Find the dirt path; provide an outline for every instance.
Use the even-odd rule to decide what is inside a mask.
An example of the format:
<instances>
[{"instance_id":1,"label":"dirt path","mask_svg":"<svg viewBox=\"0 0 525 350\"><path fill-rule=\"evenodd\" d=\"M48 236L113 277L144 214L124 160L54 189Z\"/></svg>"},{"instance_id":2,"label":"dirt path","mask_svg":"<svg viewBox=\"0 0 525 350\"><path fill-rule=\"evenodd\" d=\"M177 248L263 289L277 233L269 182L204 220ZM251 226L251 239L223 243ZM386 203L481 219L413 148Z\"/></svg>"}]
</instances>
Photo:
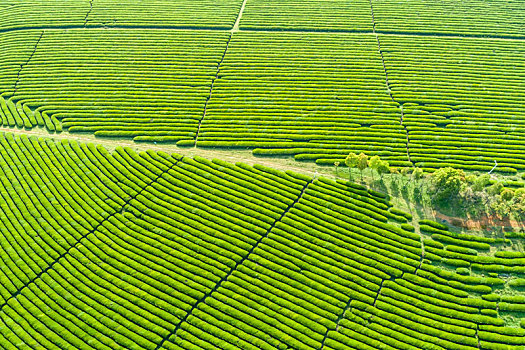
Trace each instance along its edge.
<instances>
[{"instance_id":1,"label":"dirt path","mask_svg":"<svg viewBox=\"0 0 525 350\"><path fill-rule=\"evenodd\" d=\"M522 224L514 220L511 220L508 218L501 219L495 216L483 216L476 220L472 219L464 219L456 217L449 216L438 212L434 212L435 218L441 220L445 220L455 226L463 228L470 230L485 230L489 228L498 227L502 227L506 229L514 229L522 227Z\"/></svg>"},{"instance_id":2,"label":"dirt path","mask_svg":"<svg viewBox=\"0 0 525 350\"><path fill-rule=\"evenodd\" d=\"M0 127L0 132L12 133L16 135L24 135L38 137L50 138L58 141L63 140L73 140L78 142L99 144L112 151L118 146L130 148L140 152L149 150L158 151L162 151L169 154L176 153L185 156L193 157L198 156L209 159L217 158L232 163L241 162L251 165L258 164L284 171L289 170L311 176L318 175L333 179L336 178L331 167L321 167L312 162L305 163L297 162L291 157L255 157L250 150L228 150L197 148L182 148L172 144L137 143L132 140L104 138L98 138L91 134L70 133L66 131L59 133L49 133L45 128L34 128L30 130L16 128Z\"/></svg>"},{"instance_id":3,"label":"dirt path","mask_svg":"<svg viewBox=\"0 0 525 350\"><path fill-rule=\"evenodd\" d=\"M240 10L235 23L231 31L233 33L237 32L240 30L239 27L242 16L247 2L247 0L243 0Z\"/></svg>"}]
</instances>

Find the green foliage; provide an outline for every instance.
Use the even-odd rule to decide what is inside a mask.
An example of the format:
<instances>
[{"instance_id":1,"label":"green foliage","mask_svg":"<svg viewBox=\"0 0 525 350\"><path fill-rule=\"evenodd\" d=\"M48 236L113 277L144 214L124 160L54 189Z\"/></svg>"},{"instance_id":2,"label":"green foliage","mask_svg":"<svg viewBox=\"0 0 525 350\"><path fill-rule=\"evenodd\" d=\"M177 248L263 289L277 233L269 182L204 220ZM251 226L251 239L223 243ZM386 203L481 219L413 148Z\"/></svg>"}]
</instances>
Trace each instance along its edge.
<instances>
[{"instance_id":1,"label":"green foliage","mask_svg":"<svg viewBox=\"0 0 525 350\"><path fill-rule=\"evenodd\" d=\"M354 168L356 168L358 164L359 158L355 153L352 152L348 154L348 155L345 159L345 165L351 169Z\"/></svg>"},{"instance_id":2,"label":"green foliage","mask_svg":"<svg viewBox=\"0 0 525 350\"><path fill-rule=\"evenodd\" d=\"M459 196L460 190L465 181L465 171L447 167L438 170L432 174L431 181L431 187L429 191L433 201L440 203L446 201L455 200Z\"/></svg>"},{"instance_id":3,"label":"green foliage","mask_svg":"<svg viewBox=\"0 0 525 350\"><path fill-rule=\"evenodd\" d=\"M472 186L472 190L475 191L480 192L478 191L483 191L485 188L490 182L490 175L486 174L484 174L480 176L474 176L474 180Z\"/></svg>"},{"instance_id":4,"label":"green foliage","mask_svg":"<svg viewBox=\"0 0 525 350\"><path fill-rule=\"evenodd\" d=\"M366 154L362 153L358 154L357 167L361 172L368 167L368 157Z\"/></svg>"},{"instance_id":5,"label":"green foliage","mask_svg":"<svg viewBox=\"0 0 525 350\"><path fill-rule=\"evenodd\" d=\"M509 282L509 286L514 287L525 287L525 278L516 278L518 279L514 279L510 281Z\"/></svg>"},{"instance_id":6,"label":"green foliage","mask_svg":"<svg viewBox=\"0 0 525 350\"><path fill-rule=\"evenodd\" d=\"M458 267L456 270L457 273L461 275L470 275L470 270L468 268L462 267Z\"/></svg>"}]
</instances>

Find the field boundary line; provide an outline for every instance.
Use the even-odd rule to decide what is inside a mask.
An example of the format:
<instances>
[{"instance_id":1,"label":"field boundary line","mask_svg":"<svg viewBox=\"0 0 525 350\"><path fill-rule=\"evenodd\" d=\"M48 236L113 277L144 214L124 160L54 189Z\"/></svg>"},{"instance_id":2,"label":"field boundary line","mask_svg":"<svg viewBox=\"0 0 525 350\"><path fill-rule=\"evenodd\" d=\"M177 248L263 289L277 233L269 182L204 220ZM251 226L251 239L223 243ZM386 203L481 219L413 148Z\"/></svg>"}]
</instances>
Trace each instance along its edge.
<instances>
[{"instance_id":1,"label":"field boundary line","mask_svg":"<svg viewBox=\"0 0 525 350\"><path fill-rule=\"evenodd\" d=\"M349 298L349 299L344 308L342 312L338 316L338 318L336 322L336 328L332 329L327 328L327 331L326 331L322 341L319 350L323 350L329 333L331 331L339 332L340 323L342 319L343 319L346 312L350 309L351 303L353 299Z\"/></svg>"},{"instance_id":2,"label":"field boundary line","mask_svg":"<svg viewBox=\"0 0 525 350\"><path fill-rule=\"evenodd\" d=\"M218 63L215 77L211 81L210 90L205 103L202 117L201 118L198 123L197 131L195 136L195 140L194 147L197 147L197 143L202 123L206 117L207 109L210 99L211 99L215 82L219 77L221 66L223 62L231 42L232 37L234 33L239 31L239 24L242 17L247 0L243 0L238 14L235 22L231 30L230 29L230 34L224 51L220 61Z\"/></svg>"},{"instance_id":3,"label":"field boundary line","mask_svg":"<svg viewBox=\"0 0 525 350\"><path fill-rule=\"evenodd\" d=\"M246 28L242 29L238 28L235 32L250 32L285 33L330 34L350 34L373 35L377 34L381 35L413 37L434 38L465 39L499 40L504 41L525 41L525 36L507 36L466 34L453 34L433 32L428 32L378 31L375 32L371 31L335 29L321 29L317 30L313 29L275 28ZM193 31L202 31L231 32L235 30L225 26L210 27L208 26L181 26L163 25L165 26L137 25L101 24L88 26L82 25L50 26L28 26L12 28L6 28L0 29L0 33L35 30L57 31L66 30L84 29L93 30L116 30L120 29L139 30Z\"/></svg>"},{"instance_id":4,"label":"field boundary line","mask_svg":"<svg viewBox=\"0 0 525 350\"><path fill-rule=\"evenodd\" d=\"M95 0L90 0L89 4L90 6L90 7L84 19L84 28L86 28L88 20L88 18L91 13L93 9L93 1Z\"/></svg>"},{"instance_id":5,"label":"field boundary line","mask_svg":"<svg viewBox=\"0 0 525 350\"><path fill-rule=\"evenodd\" d=\"M241 162L250 165L258 164L284 171L289 170L304 174L310 177L314 177L316 172L321 172L323 177L333 180L339 179L324 168L313 163L306 168L299 167L297 162L291 158L283 158L259 157L253 154L252 150L243 150L217 149L202 147L180 147L173 143L165 144L143 143L135 142L130 139L117 139L100 137L96 137L91 133L70 133L66 130L59 133L53 133L48 131L42 127L36 127L29 129L5 126L0 126L0 132L9 133L16 135L25 135L29 137L44 138L50 139L58 142L61 140L67 140L85 143L91 143L103 146L110 151L114 150L117 146L128 147L139 152L149 150L158 151L190 157L199 156L210 159L218 158L232 163Z\"/></svg>"},{"instance_id":6,"label":"field boundary line","mask_svg":"<svg viewBox=\"0 0 525 350\"><path fill-rule=\"evenodd\" d=\"M201 118L199 119L197 129L195 136L195 140L194 147L197 147L197 143L202 123L206 117L208 105L212 95L215 82L219 77L221 66L223 62L230 44L234 32L230 32L230 33L225 49L221 58L217 66L215 77L213 77L211 81L209 93L207 97L204 105L203 114Z\"/></svg>"},{"instance_id":7,"label":"field boundary line","mask_svg":"<svg viewBox=\"0 0 525 350\"><path fill-rule=\"evenodd\" d=\"M388 76L388 71L386 67L384 56L382 51L378 33L375 31L376 25L372 0L369 0L370 4L372 21L372 28L377 42L378 48L378 52L380 56L384 72L387 91L392 101L397 104L400 112L400 126L404 129L406 136L406 151L408 160L414 167L414 163L411 159L409 147L410 142L409 133L408 129L404 123L404 117L403 104L396 101L393 95Z\"/></svg>"},{"instance_id":8,"label":"field boundary line","mask_svg":"<svg viewBox=\"0 0 525 350\"><path fill-rule=\"evenodd\" d=\"M36 276L19 288L0 305L0 311L2 311L5 306L7 306L9 301L16 298L23 290L40 278L44 274L50 270L62 259L69 254L72 249L75 248L85 239L91 234L97 231L100 226L111 218L120 213L130 202L141 194L145 190L159 180L163 175L171 170L178 164L180 160L176 160L174 164L170 166L167 170L163 170L156 178L152 180L147 184L139 191L136 194L132 196L122 205L121 210L115 210L115 212L109 215L98 223L95 227L84 234L73 244L64 252L50 264L40 272Z\"/></svg>"},{"instance_id":9,"label":"field boundary line","mask_svg":"<svg viewBox=\"0 0 525 350\"><path fill-rule=\"evenodd\" d=\"M34 46L33 50L26 62L21 64L19 70L18 69L16 80L13 87L13 93L11 97L14 97L16 93L21 78L20 75L24 68L29 64L36 52L39 44L41 41L44 35L45 31L43 29L42 31Z\"/></svg>"},{"instance_id":10,"label":"field boundary line","mask_svg":"<svg viewBox=\"0 0 525 350\"><path fill-rule=\"evenodd\" d=\"M155 349L155 350L159 350L169 338L177 332L183 324L193 312L201 303L205 303L205 300L218 290L222 283L226 281L239 266L243 264L264 239L268 237L277 224L279 222L280 222L289 211L291 209L297 204L302 197L309 185L313 183L313 177L304 185L302 191L294 201L284 210L279 219L275 220L273 224L268 229L265 234L260 237L250 249L245 256L240 259L229 272L216 283L213 289L212 289L196 302L176 326L172 332L165 336Z\"/></svg>"}]
</instances>

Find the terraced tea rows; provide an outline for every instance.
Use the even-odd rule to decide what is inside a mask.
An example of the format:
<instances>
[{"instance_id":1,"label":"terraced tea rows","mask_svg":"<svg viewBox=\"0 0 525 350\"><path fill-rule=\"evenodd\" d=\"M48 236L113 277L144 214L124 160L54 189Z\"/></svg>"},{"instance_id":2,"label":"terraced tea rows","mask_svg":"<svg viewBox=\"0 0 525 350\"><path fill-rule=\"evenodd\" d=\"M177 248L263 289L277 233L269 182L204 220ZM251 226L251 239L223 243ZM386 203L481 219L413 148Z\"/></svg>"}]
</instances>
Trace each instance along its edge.
<instances>
[{"instance_id":1,"label":"terraced tea rows","mask_svg":"<svg viewBox=\"0 0 525 350\"><path fill-rule=\"evenodd\" d=\"M521 40L443 39L439 35L480 35L484 33L478 22L468 20L469 13L442 21L441 27L426 19L427 14L433 18L448 5L439 1L427 5L418 24L409 16L406 29L428 24L428 29L414 30L415 36L389 35L380 33L412 31L388 29L401 19L384 13L398 13L411 2L364 1L326 4L322 1L303 2L263 0L235 1L205 2L197 6L192 2L120 2L101 0L90 3L82 25L66 30L47 30L47 17L40 14L29 15L29 24L34 18L43 20L34 24L42 30L20 30L15 33L3 33L0 114L3 125L22 127L46 126L50 131L94 132L98 136L125 137L140 141L177 143L181 146L252 148L257 155L292 155L298 160L310 160L329 165L342 160L349 152L378 154L395 166L419 165L429 170L448 165L465 169L488 170L498 161L497 172L513 173L522 169L520 124L523 96L519 93L523 79ZM485 9L481 3L469 0L466 4L483 18L499 18L495 35L519 35L520 3L495 1ZM4 6L16 8L37 4L33 0ZM37 11L62 11L47 4ZM106 30L108 26L133 27L133 30L116 29ZM241 28L230 31L237 18ZM77 8L81 2L73 1L67 5ZM331 33L311 34L315 29ZM410 6L409 14L417 10L418 6ZM156 25L157 30L143 28ZM357 31L352 34L337 31Z\"/></svg>"},{"instance_id":2,"label":"terraced tea rows","mask_svg":"<svg viewBox=\"0 0 525 350\"><path fill-rule=\"evenodd\" d=\"M393 97L404 106L404 122L410 133L410 151L412 158L419 166L431 168L447 166L479 170L491 170L496 159L501 171L506 167L510 172L524 169L523 126L525 106L525 82L524 47L521 42L494 40L435 38L417 38L401 36L385 36L380 36Z\"/></svg>"},{"instance_id":3,"label":"terraced tea rows","mask_svg":"<svg viewBox=\"0 0 525 350\"><path fill-rule=\"evenodd\" d=\"M167 26L202 28L216 28L229 29L233 26L241 7L242 0L201 0L197 2L190 0L164 1L140 1L126 0L122 1L116 0L93 0L93 8L87 19L87 26L95 25L142 26L160 27Z\"/></svg>"},{"instance_id":4,"label":"terraced tea rows","mask_svg":"<svg viewBox=\"0 0 525 350\"><path fill-rule=\"evenodd\" d=\"M208 147L256 147L258 154L293 154L298 159L319 159L337 156L344 158L351 151L364 151L370 154L380 154L396 165L407 165L406 135L400 123L401 116L397 104L392 101L385 89L385 78L375 39L371 36L318 34L239 33L234 35L220 69L220 77L215 81L212 94L198 137L197 146Z\"/></svg>"},{"instance_id":5,"label":"terraced tea rows","mask_svg":"<svg viewBox=\"0 0 525 350\"><path fill-rule=\"evenodd\" d=\"M485 36L520 37L525 38L525 4L518 0L493 0L489 2L481 0L447 1L417 0L371 0L375 12L376 28L379 32L410 33L441 35L445 34L473 36Z\"/></svg>"},{"instance_id":6,"label":"terraced tea rows","mask_svg":"<svg viewBox=\"0 0 525 350\"><path fill-rule=\"evenodd\" d=\"M340 31L365 31L370 32L372 28L370 13L370 5L369 0L359 0L347 1L337 0L333 1L315 0L307 0L303 1L293 0L249 0L241 20L241 29L283 30Z\"/></svg>"},{"instance_id":7,"label":"terraced tea rows","mask_svg":"<svg viewBox=\"0 0 525 350\"><path fill-rule=\"evenodd\" d=\"M36 28L60 28L92 26L147 27L178 27L227 29L232 28L240 9L243 0L201 0L197 3L190 0L166 1L161 0L147 1L137 1L125 0L121 1L109 0L68 0L64 1L50 0L5 0L0 6L0 31Z\"/></svg>"},{"instance_id":8,"label":"terraced tea rows","mask_svg":"<svg viewBox=\"0 0 525 350\"><path fill-rule=\"evenodd\" d=\"M92 145L13 137L10 133L0 137L1 231L0 344L7 349L42 348L131 349L241 348L246 349L363 349L383 347L402 349L428 347L439 349L520 349L525 331L506 326L500 315L515 314L523 309L522 299L506 295L516 279L464 276L439 266L472 266L473 271L504 271L512 276L520 274L523 257L477 254L491 244L496 250L503 240L456 235L431 222L422 222L422 228L433 237L413 233L410 225L398 225L411 219L410 215L393 209L385 196L344 181L339 183L265 168L150 152L139 153L119 148L112 154ZM494 270L493 265L510 266L512 269Z\"/></svg>"},{"instance_id":9,"label":"terraced tea rows","mask_svg":"<svg viewBox=\"0 0 525 350\"><path fill-rule=\"evenodd\" d=\"M34 54L20 70L18 81L9 87L6 104L17 104L19 108L4 109L4 125L31 126L40 125L50 119L55 119L71 131L90 131L102 136L169 136L178 139L194 137L204 106L209 94L211 80L216 74L216 68L223 55L229 34L217 32L186 31L168 32L157 30L146 30L135 32L120 30L71 30L46 32L36 46ZM28 32L26 41L35 40L36 32ZM10 79L14 74L14 62L10 67Z\"/></svg>"},{"instance_id":10,"label":"terraced tea rows","mask_svg":"<svg viewBox=\"0 0 525 350\"><path fill-rule=\"evenodd\" d=\"M62 27L83 25L86 17L90 9L90 0L69 0L65 1L55 0L4 0L0 6L0 31L24 28L39 27L53 27L62 26Z\"/></svg>"},{"instance_id":11,"label":"terraced tea rows","mask_svg":"<svg viewBox=\"0 0 525 350\"><path fill-rule=\"evenodd\" d=\"M31 32L24 32L0 33L0 49L2 53L0 56L0 91L4 94L12 92L19 79L19 73L21 66L27 63L42 32L33 31Z\"/></svg>"}]
</instances>

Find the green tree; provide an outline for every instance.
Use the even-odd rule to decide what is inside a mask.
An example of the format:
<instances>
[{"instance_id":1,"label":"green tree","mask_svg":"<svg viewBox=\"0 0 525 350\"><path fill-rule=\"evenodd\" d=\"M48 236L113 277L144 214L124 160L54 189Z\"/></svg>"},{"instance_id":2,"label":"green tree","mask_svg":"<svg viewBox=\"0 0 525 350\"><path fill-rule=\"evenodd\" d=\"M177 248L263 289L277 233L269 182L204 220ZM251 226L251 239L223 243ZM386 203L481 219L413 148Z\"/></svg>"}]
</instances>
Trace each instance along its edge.
<instances>
[{"instance_id":1,"label":"green tree","mask_svg":"<svg viewBox=\"0 0 525 350\"><path fill-rule=\"evenodd\" d=\"M361 182L363 179L363 172L368 166L368 157L366 154L362 153L360 153L358 157L358 159L357 168L360 170L361 174Z\"/></svg>"},{"instance_id":2,"label":"green tree","mask_svg":"<svg viewBox=\"0 0 525 350\"><path fill-rule=\"evenodd\" d=\"M334 164L335 168L336 176L338 176L338 168L340 164L340 161L335 161Z\"/></svg>"},{"instance_id":3,"label":"green tree","mask_svg":"<svg viewBox=\"0 0 525 350\"><path fill-rule=\"evenodd\" d=\"M417 181L421 180L424 176L424 171L420 168L418 168L416 167L413 172L412 174L415 180Z\"/></svg>"},{"instance_id":4,"label":"green tree","mask_svg":"<svg viewBox=\"0 0 525 350\"><path fill-rule=\"evenodd\" d=\"M490 183L490 176L491 175L485 174L479 176L473 181L472 190L477 192L482 191L484 190L486 186Z\"/></svg>"},{"instance_id":5,"label":"green tree","mask_svg":"<svg viewBox=\"0 0 525 350\"><path fill-rule=\"evenodd\" d=\"M487 187L486 191L489 195L494 196L498 195L503 191L504 187L503 183L499 182L497 182L491 185L492 186Z\"/></svg>"},{"instance_id":6,"label":"green tree","mask_svg":"<svg viewBox=\"0 0 525 350\"><path fill-rule=\"evenodd\" d=\"M465 182L465 174L463 170L454 169L454 168L448 167L439 169L432 174L431 179L430 195L433 201L438 202L442 202L457 198L463 185Z\"/></svg>"},{"instance_id":7,"label":"green tree","mask_svg":"<svg viewBox=\"0 0 525 350\"><path fill-rule=\"evenodd\" d=\"M345 165L349 168L349 178L351 181L352 177L351 175L353 167L354 168L357 167L358 162L359 158L354 152L352 152L346 157L345 161Z\"/></svg>"},{"instance_id":8,"label":"green tree","mask_svg":"<svg viewBox=\"0 0 525 350\"><path fill-rule=\"evenodd\" d=\"M381 161L380 161L376 169L380 176L380 177L382 181L383 174L389 173L390 171L390 166L388 161L383 160Z\"/></svg>"},{"instance_id":9,"label":"green tree","mask_svg":"<svg viewBox=\"0 0 525 350\"><path fill-rule=\"evenodd\" d=\"M421 199L423 194L422 188L421 181L424 177L425 173L424 172L421 168L416 167L412 172L412 176L416 183L416 186L414 186L414 198L417 199Z\"/></svg>"},{"instance_id":10,"label":"green tree","mask_svg":"<svg viewBox=\"0 0 525 350\"><path fill-rule=\"evenodd\" d=\"M495 214L502 218L510 216L511 212L511 207L508 202L500 200L496 201L495 201L491 204L491 208Z\"/></svg>"},{"instance_id":11,"label":"green tree","mask_svg":"<svg viewBox=\"0 0 525 350\"><path fill-rule=\"evenodd\" d=\"M514 195L515 194L513 190L509 188L504 188L501 192L501 198L505 201L509 201L513 199Z\"/></svg>"},{"instance_id":12,"label":"green tree","mask_svg":"<svg viewBox=\"0 0 525 350\"><path fill-rule=\"evenodd\" d=\"M379 156L375 155L376 156L372 156L368 161L368 166L373 170L372 175L372 179L373 177L373 173L375 172L373 171L378 172L378 168L381 162L381 160Z\"/></svg>"},{"instance_id":13,"label":"green tree","mask_svg":"<svg viewBox=\"0 0 525 350\"><path fill-rule=\"evenodd\" d=\"M409 167L403 167L401 170L401 174L406 181L404 187L405 189L409 182L409 175L412 169Z\"/></svg>"}]
</instances>

